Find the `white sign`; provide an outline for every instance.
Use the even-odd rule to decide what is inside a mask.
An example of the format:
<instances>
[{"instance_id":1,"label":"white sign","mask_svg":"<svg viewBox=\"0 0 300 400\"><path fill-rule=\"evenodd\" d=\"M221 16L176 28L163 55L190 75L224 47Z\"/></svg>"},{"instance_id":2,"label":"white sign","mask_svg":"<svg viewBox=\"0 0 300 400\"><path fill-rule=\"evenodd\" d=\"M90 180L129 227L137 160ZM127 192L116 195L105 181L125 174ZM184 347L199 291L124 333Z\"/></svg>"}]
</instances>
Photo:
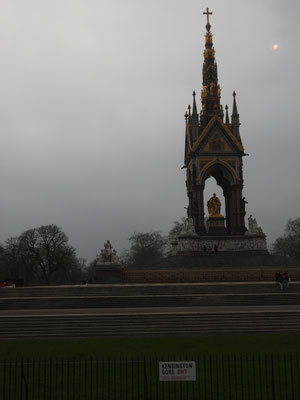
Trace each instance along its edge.
<instances>
[{"instance_id":1,"label":"white sign","mask_svg":"<svg viewBox=\"0 0 300 400\"><path fill-rule=\"evenodd\" d=\"M196 381L196 370L195 361L166 361L164 362L159 362L159 373L160 381Z\"/></svg>"}]
</instances>

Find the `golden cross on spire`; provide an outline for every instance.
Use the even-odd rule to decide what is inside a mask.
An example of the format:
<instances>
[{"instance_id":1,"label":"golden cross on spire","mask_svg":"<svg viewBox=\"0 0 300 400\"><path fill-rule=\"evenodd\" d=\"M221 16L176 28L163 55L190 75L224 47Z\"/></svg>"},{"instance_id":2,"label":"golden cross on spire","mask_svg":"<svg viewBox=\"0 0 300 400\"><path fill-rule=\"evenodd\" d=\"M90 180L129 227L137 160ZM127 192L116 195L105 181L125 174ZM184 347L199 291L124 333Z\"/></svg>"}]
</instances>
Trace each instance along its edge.
<instances>
[{"instance_id":1,"label":"golden cross on spire","mask_svg":"<svg viewBox=\"0 0 300 400\"><path fill-rule=\"evenodd\" d=\"M209 12L209 7L208 9L207 7L206 12L202 12L204 13L202 14L207 16L207 25L209 25L209 15L212 15L212 12Z\"/></svg>"}]
</instances>

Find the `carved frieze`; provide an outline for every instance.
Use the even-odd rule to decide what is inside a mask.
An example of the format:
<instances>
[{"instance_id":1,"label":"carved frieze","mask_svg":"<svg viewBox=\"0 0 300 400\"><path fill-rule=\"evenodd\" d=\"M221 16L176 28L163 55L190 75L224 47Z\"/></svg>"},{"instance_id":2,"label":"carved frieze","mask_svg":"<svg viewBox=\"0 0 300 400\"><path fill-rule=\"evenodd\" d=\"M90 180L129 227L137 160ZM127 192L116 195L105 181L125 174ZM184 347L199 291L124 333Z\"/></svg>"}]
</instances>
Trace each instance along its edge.
<instances>
[{"instance_id":1,"label":"carved frieze","mask_svg":"<svg viewBox=\"0 0 300 400\"><path fill-rule=\"evenodd\" d=\"M262 235L256 234L258 235L249 236L242 238L228 237L223 239L217 238L215 239L211 237L195 238L182 238L178 237L178 240L176 248L176 252L186 252L186 251L203 252L203 248L209 249L213 249L216 245L219 251L226 252L226 251L230 252L257 251L267 251L267 246L266 239L265 235L261 234Z\"/></svg>"}]
</instances>

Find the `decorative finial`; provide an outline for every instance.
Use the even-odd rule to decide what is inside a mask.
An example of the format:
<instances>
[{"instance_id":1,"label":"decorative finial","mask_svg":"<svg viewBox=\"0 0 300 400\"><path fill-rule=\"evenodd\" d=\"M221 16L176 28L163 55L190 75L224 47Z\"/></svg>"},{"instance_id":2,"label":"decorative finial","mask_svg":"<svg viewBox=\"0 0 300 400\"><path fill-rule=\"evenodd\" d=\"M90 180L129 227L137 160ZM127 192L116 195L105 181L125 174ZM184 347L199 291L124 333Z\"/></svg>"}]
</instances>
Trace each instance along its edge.
<instances>
[{"instance_id":1,"label":"decorative finial","mask_svg":"<svg viewBox=\"0 0 300 400\"><path fill-rule=\"evenodd\" d=\"M240 125L239 122L239 116L237 108L236 99L236 93L234 90L233 95L233 103L232 116L234 119L236 124ZM232 122L233 124L233 121Z\"/></svg>"},{"instance_id":2,"label":"decorative finial","mask_svg":"<svg viewBox=\"0 0 300 400\"><path fill-rule=\"evenodd\" d=\"M184 115L186 122L188 118L188 113L186 111Z\"/></svg>"},{"instance_id":3,"label":"decorative finial","mask_svg":"<svg viewBox=\"0 0 300 400\"><path fill-rule=\"evenodd\" d=\"M188 115L191 116L191 107L189 103L188 108Z\"/></svg>"},{"instance_id":4,"label":"decorative finial","mask_svg":"<svg viewBox=\"0 0 300 400\"><path fill-rule=\"evenodd\" d=\"M198 116L197 110L196 99L195 100L196 93L197 92L193 91L193 102L192 115L194 116Z\"/></svg>"},{"instance_id":5,"label":"decorative finial","mask_svg":"<svg viewBox=\"0 0 300 400\"><path fill-rule=\"evenodd\" d=\"M234 90L233 95L233 103L232 114L231 118L232 132L237 139L240 140L239 128L240 124L236 101L236 94Z\"/></svg>"},{"instance_id":6,"label":"decorative finial","mask_svg":"<svg viewBox=\"0 0 300 400\"><path fill-rule=\"evenodd\" d=\"M233 91L233 97L236 97L236 93L237 92Z\"/></svg>"},{"instance_id":7,"label":"decorative finial","mask_svg":"<svg viewBox=\"0 0 300 400\"><path fill-rule=\"evenodd\" d=\"M202 12L204 13L202 14L207 16L207 22L206 27L207 31L210 31L211 26L209 22L209 15L212 15L212 12L209 12L209 7L208 9L207 7L206 12Z\"/></svg>"},{"instance_id":8,"label":"decorative finial","mask_svg":"<svg viewBox=\"0 0 300 400\"><path fill-rule=\"evenodd\" d=\"M226 111L225 124L229 126L230 123L229 118L228 110L228 106L227 103L225 107Z\"/></svg>"}]
</instances>

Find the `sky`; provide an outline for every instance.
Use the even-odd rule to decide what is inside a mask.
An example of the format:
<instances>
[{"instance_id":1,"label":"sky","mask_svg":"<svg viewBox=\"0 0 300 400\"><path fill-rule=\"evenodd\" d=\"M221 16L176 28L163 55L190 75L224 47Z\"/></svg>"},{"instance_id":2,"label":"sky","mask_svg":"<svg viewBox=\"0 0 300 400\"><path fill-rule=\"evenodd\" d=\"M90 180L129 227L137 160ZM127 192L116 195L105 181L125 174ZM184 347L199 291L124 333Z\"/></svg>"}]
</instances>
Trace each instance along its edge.
<instances>
[{"instance_id":1,"label":"sky","mask_svg":"<svg viewBox=\"0 0 300 400\"><path fill-rule=\"evenodd\" d=\"M109 239L118 252L129 246L128 237L135 232L160 231L166 235L174 222L184 216L187 202L183 164L185 127L184 114L195 90L200 104L204 41L206 18L203 14L207 6L212 10L211 23L222 95L221 102L232 110L232 91L236 91L241 124L240 132L247 157L244 158L244 195L248 201L246 219L251 213L267 235L268 245L283 233L287 220L299 217L300 197L299 161L300 136L298 116L300 108L299 49L300 26L298 22L300 4L299 0L254 0L250 2L235 0L126 0L0 0L0 128L1 132L0 165L0 241L19 235L25 230L52 223L62 228L80 256L90 261L102 250L104 241ZM209 198L216 189L212 179L206 184L205 197Z\"/></svg>"}]
</instances>

